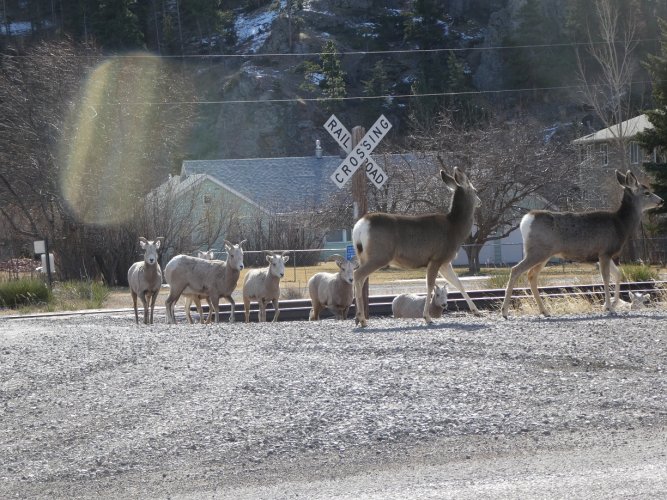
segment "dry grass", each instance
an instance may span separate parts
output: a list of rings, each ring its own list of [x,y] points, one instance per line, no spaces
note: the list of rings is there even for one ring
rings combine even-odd
[[[550,265],[540,274],[540,286],[574,285],[600,283],[599,273],[595,265],[585,264]],[[319,272],[337,272],[338,268],[334,262],[325,262],[315,266],[303,267],[286,266],[286,275],[281,282],[281,298],[287,299],[308,298],[307,282],[312,275]],[[387,268],[373,273],[370,278],[371,285],[387,285],[391,293],[399,293],[412,280],[424,280],[424,269],[406,270]],[[547,298],[545,303],[553,315],[594,312],[600,312],[601,304],[582,298]],[[464,282],[466,289],[504,288],[510,272],[507,268],[483,268],[481,276],[477,279]],[[132,303],[128,288],[112,288],[101,306],[109,309],[132,308]],[[526,299],[516,301],[512,314],[537,315],[537,308],[532,297],[527,296]],[[240,299],[243,280],[248,269],[244,269],[241,274],[234,296]],[[666,268],[653,268],[662,280],[667,276]],[[166,297],[166,290],[162,290],[156,305],[162,306]],[[519,281],[516,287],[527,287],[525,275]],[[466,269],[456,269],[460,277],[466,277]],[[667,291],[660,299],[662,304],[667,301]],[[182,297],[176,307],[183,307]],[[69,305],[63,309],[74,309],[74,305]],[[4,310],[4,314],[17,312]]]

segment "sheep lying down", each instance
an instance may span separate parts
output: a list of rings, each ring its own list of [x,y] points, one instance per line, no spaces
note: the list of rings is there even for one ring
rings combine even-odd
[[[403,294],[397,296],[392,303],[392,311],[394,318],[423,318],[424,314],[424,307],[426,299],[426,295],[410,294]],[[447,303],[447,288],[445,284],[441,287],[435,285],[429,308],[429,313],[432,318],[440,318]]]

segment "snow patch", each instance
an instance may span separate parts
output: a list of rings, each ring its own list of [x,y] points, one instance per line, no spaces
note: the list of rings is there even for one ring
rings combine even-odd
[[[258,13],[244,14],[239,14],[236,19],[235,26],[239,46],[247,44],[246,53],[256,53],[264,44],[270,35],[272,25],[278,17],[281,11],[286,8],[286,0],[281,0],[279,9],[268,9]]]

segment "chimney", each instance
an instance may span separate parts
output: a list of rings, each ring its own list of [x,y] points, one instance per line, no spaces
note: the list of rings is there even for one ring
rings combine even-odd
[[[321,144],[319,139],[316,140],[315,154],[316,158],[321,159],[322,157],[322,149]]]

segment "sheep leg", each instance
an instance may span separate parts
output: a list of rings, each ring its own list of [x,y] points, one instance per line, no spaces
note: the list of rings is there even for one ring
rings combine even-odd
[[[135,315],[135,320],[138,325],[138,318],[137,299],[137,294],[133,291],[131,291],[132,301],[133,299],[133,304]]]
[[[258,314],[258,322],[266,322],[266,303],[264,298],[258,300],[259,313]]]
[[[140,299],[142,303],[144,311],[144,324],[148,324],[148,305],[147,301],[146,296],[148,292],[147,291],[143,291],[139,296]]]
[[[439,271],[447,281],[457,288],[461,293],[465,300],[469,308],[470,312],[477,316],[481,316],[482,315],[465,290],[462,284],[452,266],[451,262],[441,266]]]
[[[225,299],[229,301],[230,305],[230,313],[229,322],[235,322],[235,302],[230,294],[229,296],[224,296]]]
[[[219,298],[221,298],[217,295],[211,295],[213,296],[209,296],[211,306],[213,307],[213,311],[215,312],[215,322],[219,324]],[[213,313],[210,309],[209,312],[209,319],[210,319]]]
[[[154,308],[158,293],[159,292],[155,291],[151,293],[150,312],[150,324],[154,324],[154,319],[153,321],[154,313]]]
[[[309,317],[310,322],[311,321],[315,321],[319,320],[319,316],[322,309],[322,305],[318,302],[313,300],[312,307]]]
[[[175,324],[175,303],[177,302],[186,286],[183,286],[179,288],[171,288],[168,296],[165,302],[167,321],[170,324]]]
[[[277,322],[279,315],[280,311],[279,306],[279,301],[277,298],[272,301],[274,309],[274,315],[272,321],[273,322]]]
[[[527,275],[530,287],[534,298],[538,306],[539,312],[546,317],[550,316],[549,312],[547,311],[541,298],[539,293],[538,286],[538,277],[541,271],[544,267],[548,261],[546,260],[534,266],[528,271]]]
[[[250,298],[244,296],[243,299],[244,304],[244,308],[245,322],[249,324],[250,310]]]

